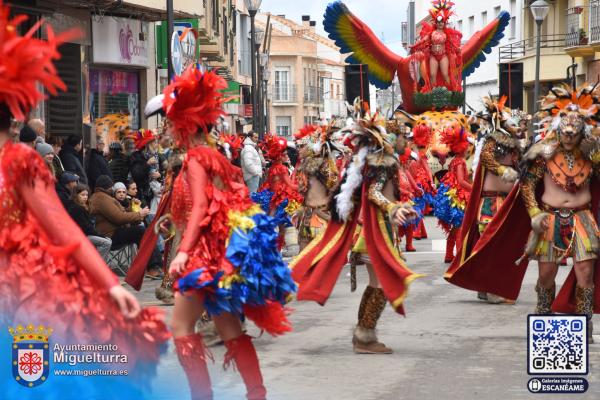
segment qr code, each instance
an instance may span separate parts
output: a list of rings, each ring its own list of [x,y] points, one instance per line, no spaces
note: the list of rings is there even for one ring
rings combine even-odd
[[[588,373],[588,354],[586,329],[587,325],[586,316],[552,315],[528,315],[528,373],[533,375],[546,374],[553,374],[584,375]]]

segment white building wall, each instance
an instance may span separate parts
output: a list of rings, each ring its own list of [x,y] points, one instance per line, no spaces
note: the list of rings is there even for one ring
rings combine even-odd
[[[505,35],[498,46],[494,48],[490,54],[486,54],[486,60],[466,79],[466,102],[477,111],[483,109],[481,98],[490,94],[498,96],[499,88],[499,73],[498,69],[499,53],[499,46],[522,40],[522,25],[525,12],[530,11],[524,8],[524,0],[492,0],[488,1],[460,0],[455,2],[454,11],[456,15],[451,18],[450,22],[456,30],[462,28],[463,42],[467,41],[474,33],[496,18],[498,10],[508,11],[514,18],[504,31]],[[415,5],[416,21],[422,21],[428,14],[431,4],[427,1],[416,1]],[[483,21],[483,12],[487,13],[487,22]],[[473,31],[471,31],[471,17],[473,22]]]

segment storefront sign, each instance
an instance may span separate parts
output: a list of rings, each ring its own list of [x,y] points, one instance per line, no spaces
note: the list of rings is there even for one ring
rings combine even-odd
[[[147,40],[139,40],[145,36],[141,33],[147,33],[149,28],[149,23],[137,20],[105,16],[101,21],[92,20],[93,48],[93,63],[125,65],[144,67],[149,67],[148,48],[149,44]]]
[[[111,95],[122,94],[137,94],[139,90],[137,73],[132,72],[90,69],[90,90],[94,93],[106,93]]]

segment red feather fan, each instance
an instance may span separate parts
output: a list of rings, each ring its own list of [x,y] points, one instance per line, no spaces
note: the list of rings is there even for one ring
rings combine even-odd
[[[298,131],[294,136],[295,139],[299,140],[312,135],[317,131],[318,127],[314,125],[306,125]]]
[[[413,134],[412,140],[414,144],[420,148],[425,148],[429,147],[433,137],[432,131],[430,127],[426,125],[418,125],[414,127],[412,132]]]
[[[459,126],[446,128],[441,134],[441,142],[449,147],[452,153],[460,155],[466,153],[470,145],[468,138],[469,138],[469,134],[464,128]]]
[[[57,94],[58,90],[66,91],[66,85],[59,77],[53,62],[61,57],[58,48],[61,44],[80,36],[80,30],[72,30],[56,35],[50,26],[46,25],[47,33],[47,41],[32,37],[41,27],[44,21],[39,21],[23,36],[18,36],[18,26],[29,18],[23,14],[9,20],[10,7],[4,5],[2,0],[0,0],[0,104],[5,104],[16,119],[25,120],[27,113],[40,101],[47,97],[39,90],[40,86],[53,96]]]
[[[175,138],[178,144],[189,147],[191,137],[203,133],[208,133],[211,127],[224,113],[222,106],[226,100],[221,91],[227,87],[226,80],[212,72],[203,73],[192,64],[184,72],[165,88],[163,109],[165,110],[166,116],[175,126]]]

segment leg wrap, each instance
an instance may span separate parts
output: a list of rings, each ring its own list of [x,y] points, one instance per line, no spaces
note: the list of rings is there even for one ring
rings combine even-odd
[[[579,314],[585,315],[587,319],[588,329],[588,342],[593,344],[593,337],[592,339],[593,329],[593,325],[592,320],[594,309],[594,287],[586,288],[582,288],[578,286],[576,288],[576,313]]]
[[[551,314],[551,308],[553,301],[554,303],[556,286],[554,285],[549,289],[543,287],[538,283],[535,288],[537,295],[537,305],[535,311],[536,314]]]

